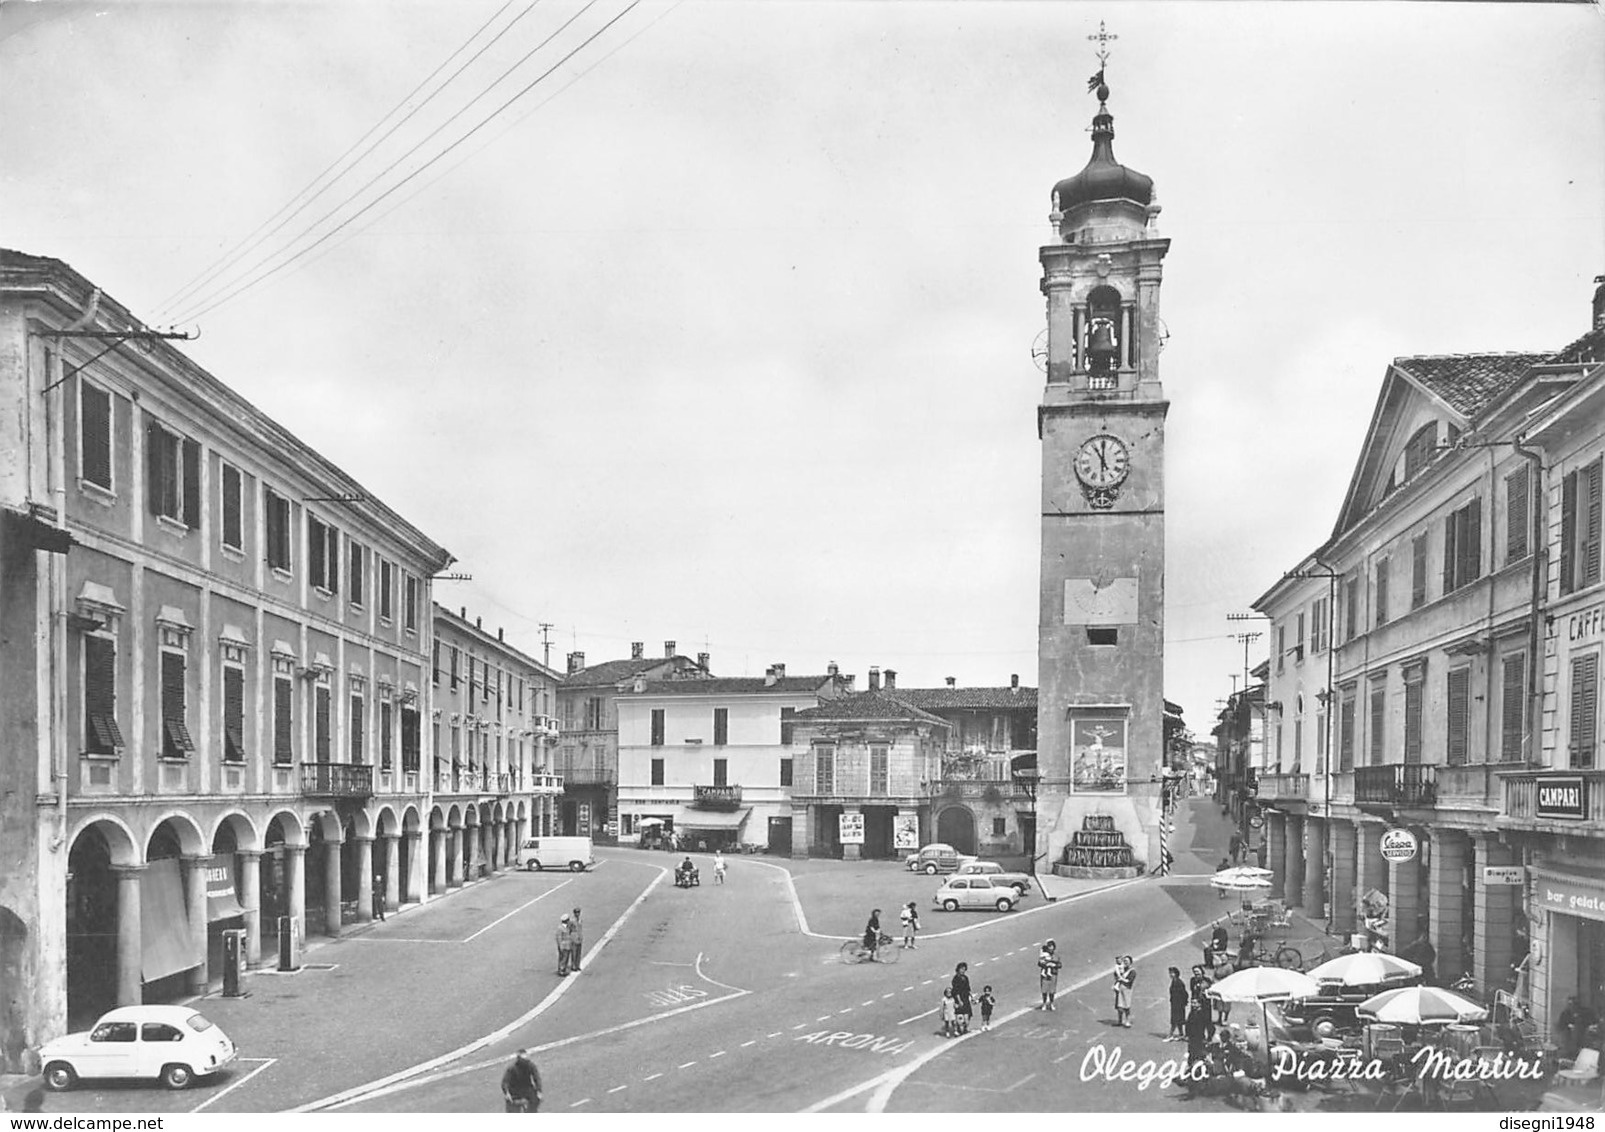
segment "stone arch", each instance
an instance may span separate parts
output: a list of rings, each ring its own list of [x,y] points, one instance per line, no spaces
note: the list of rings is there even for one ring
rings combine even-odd
[[[428,828],[432,831],[439,831],[449,829],[446,814],[438,804],[431,808],[429,817]]]
[[[501,822],[504,817],[504,812],[503,803],[497,801],[491,809],[490,819],[494,822]]]
[[[470,827],[477,828],[480,824],[480,808],[472,804],[465,806],[462,820],[465,827]]]
[[[375,836],[377,829],[376,815],[365,807],[352,811],[346,815],[342,823],[356,837]]]
[[[936,840],[950,845],[961,854],[974,854],[976,850],[976,821],[974,813],[964,804],[953,804],[938,812],[936,824]]]
[[[110,815],[92,814],[79,823],[69,842],[65,891],[65,965],[67,1009],[69,1030],[117,1004],[127,989],[118,987],[123,970],[139,963],[139,955],[124,956],[119,953],[119,920],[126,891],[119,883],[118,870],[144,864],[144,848],[124,822]]]
[[[401,820],[401,825],[403,833],[416,833],[420,831],[422,825],[418,809],[413,805],[407,805]],[[431,820],[431,829],[434,824]]]
[[[279,810],[270,815],[267,823],[264,827],[263,839],[264,847],[269,844],[280,844],[291,847],[307,847],[307,832],[306,825],[298,814],[290,810]],[[274,840],[275,832],[278,839]]]
[[[205,838],[197,822],[186,812],[177,809],[161,814],[151,825],[145,848],[147,861],[162,856],[186,856],[209,855],[211,842]],[[155,853],[151,852],[154,845],[174,851]]]
[[[454,803],[450,807],[446,815],[447,828],[454,829],[460,828],[465,824],[462,811],[459,805]]]
[[[215,849],[220,834],[226,829],[232,834],[236,851],[260,851],[262,844],[261,836],[248,816],[240,811],[232,811],[221,816],[214,824],[208,844]]]
[[[373,820],[373,827],[377,836],[393,836],[400,832],[398,820],[393,809],[388,805],[383,805]]]
[[[87,816],[78,823],[68,841],[69,854],[82,834],[93,828],[102,837],[109,852],[110,865],[119,866],[134,866],[143,863],[144,858],[141,843],[122,819],[109,814],[98,813]]]

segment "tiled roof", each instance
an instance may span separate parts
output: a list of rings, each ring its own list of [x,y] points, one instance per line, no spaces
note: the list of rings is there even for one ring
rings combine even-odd
[[[679,694],[714,695],[777,693],[790,694],[806,694],[815,692],[830,680],[828,675],[778,677],[772,684],[764,677],[686,678],[670,680],[648,680],[643,691],[650,695]]]
[[[1468,419],[1474,419],[1491,402],[1518,382],[1532,366],[1542,363],[1553,355],[1536,353],[1487,353],[1483,354],[1433,355],[1395,358],[1393,365],[1431,391]]]
[[[948,726],[945,721],[884,692],[863,692],[824,700],[818,706],[797,712],[794,719],[799,722],[824,721],[881,721],[904,720],[926,722]]]
[[[1018,709],[1035,710],[1037,703],[1037,689],[1033,687],[968,687],[904,688],[898,687],[888,694],[913,706],[931,711],[965,709],[997,710]]]
[[[587,667],[564,677],[561,682],[562,687],[584,687],[614,685],[637,674],[660,666],[673,664],[673,659],[664,657],[626,659],[604,662]]]
[[[1592,330],[1567,346],[1547,360],[1553,363],[1564,363],[1581,362],[1590,363],[1605,360],[1605,325]]]

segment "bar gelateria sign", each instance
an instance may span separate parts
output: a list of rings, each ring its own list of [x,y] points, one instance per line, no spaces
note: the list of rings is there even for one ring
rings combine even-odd
[[[1596,920],[1605,920],[1605,888],[1577,880],[1540,877],[1535,885],[1536,893],[1541,907],[1548,910]]]

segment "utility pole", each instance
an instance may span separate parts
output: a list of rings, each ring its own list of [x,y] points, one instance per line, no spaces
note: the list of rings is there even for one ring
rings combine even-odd
[[[543,664],[550,669],[550,632],[554,626],[553,623],[544,623],[539,623],[539,628],[542,636],[543,650]]]

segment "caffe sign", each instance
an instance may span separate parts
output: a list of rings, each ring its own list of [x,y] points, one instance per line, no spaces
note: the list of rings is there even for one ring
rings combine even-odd
[[[1415,858],[1418,846],[1416,837],[1410,830],[1403,828],[1390,828],[1380,836],[1380,852],[1382,857],[1389,862],[1406,862]]]
[[[1582,820],[1586,815],[1583,777],[1578,775],[1538,778],[1536,782],[1536,817]]]

